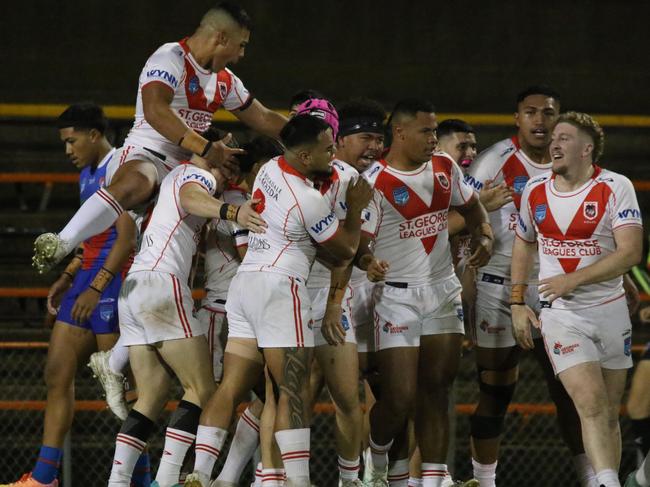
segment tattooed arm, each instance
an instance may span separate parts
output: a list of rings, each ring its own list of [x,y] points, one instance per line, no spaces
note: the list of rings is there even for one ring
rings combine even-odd
[[[352,270],[352,266],[350,262],[346,266],[333,267],[331,270],[331,280],[326,309],[321,328],[321,331],[324,337],[330,345],[336,345],[345,343],[346,331],[342,325],[342,303]]]

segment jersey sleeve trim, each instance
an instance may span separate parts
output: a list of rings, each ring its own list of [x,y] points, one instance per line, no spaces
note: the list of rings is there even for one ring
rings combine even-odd
[[[173,87],[168,83],[164,81],[160,80],[150,80],[152,81],[148,81],[141,86],[141,89],[144,89],[145,87],[155,83],[157,83],[169,89],[173,93],[175,93],[175,88]]]

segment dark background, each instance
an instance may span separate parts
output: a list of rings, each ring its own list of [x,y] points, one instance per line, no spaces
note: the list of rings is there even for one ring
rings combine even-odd
[[[442,111],[507,113],[513,110],[515,93],[528,84],[546,82],[563,93],[564,107],[596,113],[650,114],[650,84],[649,35],[650,2],[575,0],[537,2],[515,1],[338,1],[242,0],[255,24],[246,58],[233,69],[266,105],[284,109],[290,94],[305,87],[319,88],[337,101],[356,94],[375,97],[390,107],[398,98],[410,95],[427,96]],[[102,104],[134,104],[139,72],[147,57],[161,44],[190,35],[204,12],[214,3],[206,0],[182,1],[43,1],[27,0],[20,2],[2,2],[0,9],[0,62],[3,74],[0,78],[0,102],[26,102],[69,103],[87,98]]]

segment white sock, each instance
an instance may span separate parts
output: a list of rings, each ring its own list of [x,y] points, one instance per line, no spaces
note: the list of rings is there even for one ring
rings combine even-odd
[[[358,456],[355,460],[346,460],[340,456],[338,456],[338,460],[339,478],[342,480],[353,480],[358,479],[358,477],[360,466],[360,460]]]
[[[131,477],[136,463],[146,445],[146,443],[134,437],[120,433],[119,432],[116,439],[116,445],[113,463],[108,484],[109,487],[129,487],[131,483]]]
[[[380,445],[374,442],[370,434],[369,441],[369,445],[371,453],[371,456],[373,467],[376,470],[382,471],[386,470],[388,463],[388,453],[393,443],[393,439],[388,443],[384,445]]]
[[[71,249],[77,247],[80,243],[93,236],[101,233],[112,225],[124,210],[114,197],[104,188],[100,189],[87,199],[60,233],[59,237],[67,243]]]
[[[179,483],[180,472],[184,459],[188,450],[194,442],[196,436],[185,431],[168,427],[166,431],[166,436],[163,451],[155,480],[160,484],[160,487],[170,487]]]
[[[123,344],[123,338],[121,335],[120,337],[111,350],[108,361],[108,365],[111,371],[117,374],[122,374],[127,365],[129,361],[129,347],[124,345]]]
[[[261,487],[262,483],[262,473],[263,471],[262,462],[258,462],[257,467],[256,465],[253,487]]]
[[[643,487],[650,487],[650,455],[647,455],[646,457],[637,471],[635,475],[635,478],[638,484]]]
[[[447,464],[429,463],[422,463],[422,487],[441,487],[447,473]]]
[[[621,487],[620,480],[619,482],[618,474],[615,470],[611,469],[606,469],[596,473],[597,476],[598,484],[607,487]]]
[[[480,482],[480,487],[496,487],[496,474],[497,462],[490,464],[482,464],[473,459],[472,458],[473,473],[473,477]]]
[[[420,478],[409,477],[408,482],[408,487],[422,487],[422,479]]]
[[[216,461],[225,442],[227,431],[222,428],[199,425],[197,430],[195,450],[195,460],[194,471],[198,472],[210,478]]]
[[[258,444],[259,438],[259,426],[260,420],[251,413],[248,407],[240,417],[236,429],[225,463],[218,477],[218,480],[234,483],[238,483],[242,473],[252,456]]]
[[[401,459],[393,461],[389,461],[388,468],[388,472],[387,479],[390,487],[408,487],[409,471],[409,462],[408,458],[406,459]]]
[[[573,460],[574,467],[577,473],[580,484],[583,487],[599,487],[598,481],[596,477],[596,474],[590,461],[586,454],[582,453],[573,457],[572,462]]]
[[[261,472],[261,487],[283,487],[284,483],[285,476],[284,469],[276,469],[272,468],[270,469],[263,469]]]
[[[309,479],[310,441],[310,428],[302,428],[300,429],[292,429],[277,431],[275,433],[275,438],[281,453],[287,479],[295,479],[300,478],[300,482]]]

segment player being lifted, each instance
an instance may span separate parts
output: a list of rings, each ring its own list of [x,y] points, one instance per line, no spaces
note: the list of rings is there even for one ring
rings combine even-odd
[[[239,5],[223,1],[206,13],[193,35],[180,41],[164,44],[147,61],[140,75],[136,105],[135,121],[121,149],[116,154],[107,178],[107,187],[89,198],[59,234],[42,234],[35,242],[34,266],[41,272],[50,268],[70,252],[82,241],[107,229],[124,210],[136,209],[150,200],[163,177],[181,161],[189,159],[192,154],[200,155],[213,166],[221,167],[227,175],[237,168],[230,156],[242,150],[226,147],[227,140],[212,142],[199,135],[209,127],[214,112],[222,106],[233,113],[237,118],[258,132],[276,137],[286,121],[284,117],[266,108],[249,93],[240,80],[227,66],[238,62],[244,55],[250,37],[251,19]]]
[[[579,414],[585,450],[596,473],[598,486],[619,487],[618,471],[621,457],[621,441],[618,417],[628,369],[632,366],[631,349],[631,324],[626,303],[622,276],[642,258],[643,232],[640,213],[633,186],[626,177],[596,166],[603,152],[604,132],[588,114],[569,112],[560,117],[553,131],[551,144],[552,172],[532,179],[526,186],[521,197],[520,217],[513,249],[511,307],[514,334],[518,344],[525,349],[533,348],[530,323],[540,328],[547,353],[555,373],[572,399]],[[537,247],[539,257],[539,290],[541,306],[539,321],[524,299]]]
[[[130,216],[125,213],[106,231],[85,241],[82,254],[75,255],[60,277],[52,286],[48,295],[48,310],[57,315],[52,332],[44,375],[47,388],[47,404],[45,410],[43,442],[34,470],[15,484],[27,487],[56,486],[64,439],[72,424],[74,409],[74,378],[79,365],[84,364],[95,349],[108,350],[115,344],[119,333],[117,302],[124,269],[135,245],[136,227]],[[80,177],[81,201],[87,200],[93,193],[102,187],[108,163],[116,154],[104,134],[107,124],[101,108],[91,104],[77,104],[67,108],[56,120],[61,139],[64,143],[66,155],[81,172]]]
[[[241,351],[262,349],[266,363],[279,391],[275,428],[275,435],[284,463],[288,486],[309,486],[310,428],[309,373],[314,343],[309,295],[305,284],[318,247],[329,253],[334,264],[353,257],[358,246],[362,211],[371,197],[370,187],[361,179],[347,190],[348,217],[340,224],[329,203],[315,186],[315,180],[326,179],[320,184],[329,184],[331,172],[330,162],[335,152],[331,127],[324,121],[308,114],[292,118],[281,132],[281,139],[286,149],[285,155],[266,163],[256,177],[252,198],[260,200],[257,209],[268,225],[265,235],[249,235],[248,250],[230,287],[226,307],[229,325],[228,344],[236,344]],[[196,461],[193,475],[185,481],[188,486],[207,486],[214,463],[223,445],[233,412],[234,402],[230,395],[222,395],[219,387],[202,415],[196,441]],[[262,372],[263,364],[251,359],[224,363],[224,382],[230,373],[240,374],[243,393],[250,389]]]
[[[459,366],[463,332],[460,284],[454,273],[448,240],[447,219],[450,206],[456,207],[472,230],[474,251],[468,265],[481,266],[489,260],[492,244],[492,234],[486,212],[469,186],[464,183],[460,167],[444,153],[435,153],[437,123],[433,106],[426,101],[408,99],[398,102],[391,116],[390,127],[393,141],[382,167],[368,176],[375,189],[369,221],[364,227],[374,239],[374,252],[370,251],[365,233],[360,245],[358,265],[367,271],[370,281],[384,281],[374,292],[375,335],[382,396],[372,408],[370,416],[371,430],[370,447],[377,481],[373,485],[383,485],[378,477],[385,476],[387,453],[396,435],[403,431],[409,417],[415,417],[415,431],[422,458],[423,486],[430,487],[449,484],[446,462],[449,435],[448,396]]]

